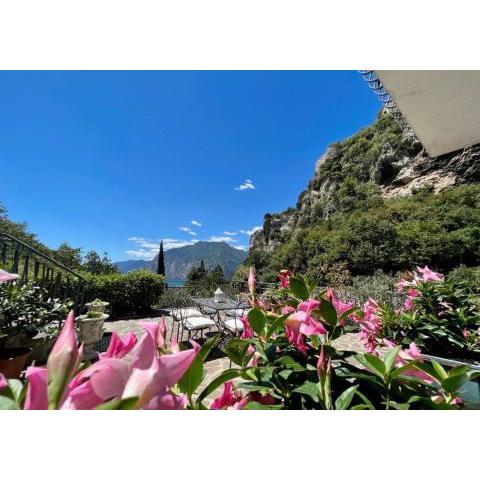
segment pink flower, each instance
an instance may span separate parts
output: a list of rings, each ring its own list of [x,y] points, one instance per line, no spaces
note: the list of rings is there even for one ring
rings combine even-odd
[[[281,315],[286,315],[292,313],[296,311],[295,308],[294,308],[290,306],[284,306],[281,310]]]
[[[83,410],[92,409],[108,400],[120,397],[132,371],[131,365],[122,359],[114,358],[105,358],[78,373],[68,385],[68,392],[66,398],[61,407],[62,410],[68,409]]]
[[[229,381],[223,384],[223,391],[221,395],[213,400],[209,408],[213,410],[224,409],[239,409],[243,408],[246,404],[250,400],[248,396],[244,398],[241,393],[234,390],[233,382]]]
[[[153,409],[157,409],[166,406],[171,407],[177,405],[181,405],[185,403],[182,398],[178,399],[173,399],[172,394],[169,389],[177,383],[188,369],[195,358],[200,348],[198,344],[192,341],[194,348],[176,353],[159,355],[161,356],[154,355],[152,363],[146,368],[134,368],[132,373],[128,379],[122,394],[122,398],[138,397],[136,408]]]
[[[463,337],[466,339],[468,339],[470,335],[470,333],[468,329],[466,328],[464,328],[462,334],[463,332]]]
[[[61,332],[54,345],[47,361],[48,379],[48,388],[49,408],[57,408],[69,379],[76,369],[79,359],[79,352],[75,335],[74,324],[75,318],[72,310],[68,315]]]
[[[165,319],[163,315],[159,322],[139,322],[139,324],[143,329],[149,333],[154,341],[158,348],[164,348],[166,345],[166,333],[167,329]]]
[[[331,302],[335,309],[339,318],[346,312],[352,309],[353,305],[348,303],[344,303],[340,301],[337,297],[333,289],[328,288],[326,295],[327,299]],[[346,319],[342,319],[339,323],[343,326],[345,323]]]
[[[255,277],[255,271],[253,267],[250,267],[249,269],[248,282],[248,286],[250,294],[253,298],[255,295],[256,280]]]
[[[425,282],[433,281],[432,282],[442,281],[444,277],[445,276],[441,274],[433,271],[428,268],[428,265],[423,268],[417,267],[417,271],[421,274],[422,274],[422,280]]]
[[[0,374],[0,390],[1,390],[9,385],[8,384],[6,377],[1,373]]]
[[[382,326],[380,319],[377,314],[379,307],[376,301],[370,298],[369,298],[364,305],[363,312],[363,318],[354,317],[356,321],[360,324],[360,332],[359,337],[364,346],[365,349],[368,353],[375,354],[378,344],[378,338],[381,333]]]
[[[298,329],[294,329],[287,326],[285,326],[285,330],[288,341],[298,349],[302,354],[307,355],[307,347],[305,343],[305,337]]]
[[[135,334],[131,332],[127,333],[122,339],[116,332],[112,332],[111,339],[107,351],[99,354],[99,359],[108,358],[123,358],[127,353],[131,351],[137,342],[137,338]]]
[[[284,270],[286,269],[282,270],[281,270],[279,275],[280,287],[281,288],[283,289],[288,288],[290,280],[290,278],[292,275],[292,273],[288,270]]]
[[[36,367],[32,366],[27,368],[25,376],[28,382],[27,390],[25,398],[24,409],[27,410],[48,410],[47,385],[47,369],[43,367]]]
[[[253,330],[249,323],[248,318],[247,316],[240,318],[244,328],[243,329],[241,336],[242,339],[252,338],[254,334]]]
[[[411,287],[415,285],[415,282],[407,279],[407,278],[402,277],[396,284],[397,291],[400,293],[403,293],[404,289],[407,288]],[[410,273],[409,274],[410,276],[414,276]]]
[[[309,315],[314,310],[318,309],[320,306],[320,301],[311,298],[306,301],[299,303],[297,307],[297,311],[301,311],[304,312]]]
[[[18,279],[19,277],[19,275],[10,273],[2,269],[0,269],[0,283],[1,283]]]

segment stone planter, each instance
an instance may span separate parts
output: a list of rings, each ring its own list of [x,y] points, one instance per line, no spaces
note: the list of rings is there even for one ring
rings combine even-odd
[[[90,349],[102,338],[103,334],[103,327],[104,321],[108,319],[109,315],[103,313],[100,317],[94,318],[90,318],[86,315],[82,315],[77,318],[77,322],[79,329],[79,339],[84,345],[86,349]]]
[[[87,307],[87,312],[95,312],[104,313],[109,304],[108,302],[104,302],[96,300],[95,300],[84,305]]]

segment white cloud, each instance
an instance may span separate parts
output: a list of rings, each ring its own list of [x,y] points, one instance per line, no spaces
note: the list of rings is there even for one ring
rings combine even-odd
[[[125,253],[128,258],[150,260],[152,260],[159,251],[159,244],[161,240],[147,239],[143,237],[131,237],[127,240],[133,243],[139,248],[126,250]],[[189,240],[167,238],[163,240],[164,249],[168,250],[189,245],[192,245],[199,241],[195,239]]]
[[[196,236],[198,234],[196,232],[192,231],[188,231],[189,234],[193,236]]]
[[[186,227],[182,226],[183,227],[179,227],[179,230],[186,232],[190,232],[191,230],[191,228],[190,227]]]
[[[201,224],[200,222],[196,220],[192,220],[191,223],[191,224],[195,226],[200,227],[202,226],[202,222]]]
[[[251,236],[251,235],[257,231],[261,230],[263,228],[260,226],[256,226],[249,230],[240,230],[239,232],[243,234]]]
[[[226,231],[222,232],[225,234],[224,235],[230,236],[234,236],[237,235],[237,232],[233,232]]]
[[[240,191],[251,189],[255,189],[255,187],[253,183],[250,179],[246,179],[242,184],[237,187],[235,187],[235,190]]]
[[[129,250],[125,251],[125,254],[130,258],[136,259],[151,260],[153,259],[156,253],[151,251],[142,249],[137,249],[139,250]]]
[[[209,239],[209,241],[214,242],[237,242],[237,240],[229,236],[211,236]]]
[[[233,247],[239,250],[248,251],[248,247],[241,245],[234,245]]]

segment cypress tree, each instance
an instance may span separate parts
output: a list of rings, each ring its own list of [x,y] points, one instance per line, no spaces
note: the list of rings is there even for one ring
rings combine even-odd
[[[164,258],[163,241],[161,241],[159,251],[157,266],[157,274],[162,275],[165,277],[165,267]]]

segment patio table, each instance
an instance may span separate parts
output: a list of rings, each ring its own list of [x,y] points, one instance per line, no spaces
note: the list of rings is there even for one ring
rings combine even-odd
[[[220,302],[216,302],[213,298],[193,298],[194,303],[201,308],[202,307],[210,309],[215,310],[214,318],[213,319],[216,323],[218,329],[224,338],[227,337],[231,337],[232,333],[225,328],[220,315],[222,311],[233,310],[240,308],[241,309],[249,309],[249,303],[245,301],[240,302],[234,299],[226,298]]]

